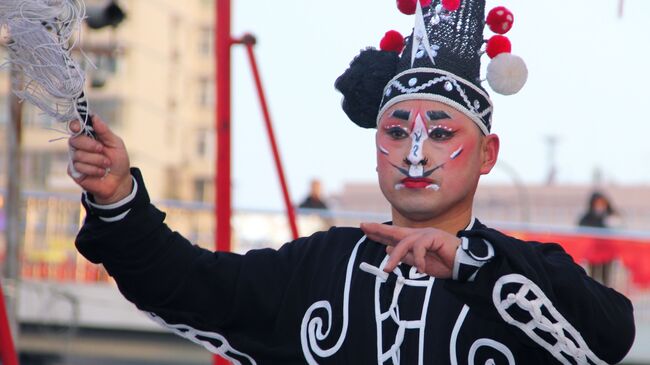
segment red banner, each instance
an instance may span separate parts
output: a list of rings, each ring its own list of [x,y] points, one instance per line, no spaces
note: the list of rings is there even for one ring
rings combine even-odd
[[[559,243],[578,263],[598,264],[615,260],[620,260],[631,273],[632,282],[640,287],[650,288],[650,238],[644,239],[610,236],[600,236],[583,234],[530,232],[518,231],[509,231],[508,234],[526,241],[551,242]]]

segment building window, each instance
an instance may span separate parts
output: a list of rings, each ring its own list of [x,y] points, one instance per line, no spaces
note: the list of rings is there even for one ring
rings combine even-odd
[[[58,159],[67,159],[67,155],[49,151],[25,151],[23,158],[23,176],[25,184],[28,187],[42,190],[48,187],[49,178],[52,171],[52,164],[58,165],[54,162]]]
[[[196,138],[196,152],[198,157],[202,158],[206,158],[212,155],[215,147],[214,142],[214,134],[212,130],[207,128],[201,128],[197,131]]]
[[[89,105],[91,113],[99,115],[111,128],[119,127],[122,121],[122,112],[123,102],[120,98],[112,97],[106,98],[89,98]]]
[[[207,202],[209,197],[208,192],[211,182],[208,178],[198,178],[194,180],[194,194],[193,199],[194,201]]]
[[[112,55],[97,54],[93,56],[93,63],[95,67],[85,67],[88,80],[90,80],[90,84],[92,88],[101,88],[105,86],[109,79],[116,74],[118,67],[118,59]]]
[[[208,56],[206,57],[212,56],[213,51],[214,39],[214,28],[205,26],[207,27],[201,27],[199,31],[199,44],[198,46],[199,54],[203,56]]]
[[[214,83],[212,79],[205,77],[204,78],[200,78],[198,82],[199,84],[198,91],[199,89],[199,105],[202,107],[209,107],[214,105],[214,98],[215,92],[214,87]]]
[[[179,169],[173,166],[169,166],[165,168],[166,178],[167,183],[166,186],[166,191],[165,195],[166,199],[178,200],[179,198],[180,177]]]
[[[111,127],[119,126],[122,116],[121,112],[123,103],[121,99],[113,97],[105,98],[96,98],[91,95],[88,99],[89,108],[92,114],[97,114]],[[52,117],[46,114],[32,104],[23,102],[22,125],[26,127],[53,128],[61,130],[65,130],[66,126],[64,122],[58,122]],[[57,136],[52,137],[56,138]]]

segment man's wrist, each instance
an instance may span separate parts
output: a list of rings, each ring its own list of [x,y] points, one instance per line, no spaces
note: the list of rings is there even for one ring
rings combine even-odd
[[[461,237],[461,245],[458,246],[454,263],[452,274],[452,279],[463,282],[470,282],[474,280],[479,270],[482,266],[493,258],[495,254],[493,246],[486,240],[476,237]]]
[[[134,185],[135,181],[130,173],[127,178],[123,179],[126,180],[119,185],[117,191],[111,196],[107,198],[102,198],[97,196],[93,196],[95,203],[99,205],[112,205],[116,203],[121,201],[127,197],[132,193],[134,189]]]
[[[124,218],[131,210],[136,205],[140,205],[144,202],[148,202],[149,199],[144,187],[140,188],[138,181],[142,182],[140,173],[136,169],[132,169],[131,184],[132,189],[129,194],[120,200],[109,204],[100,204],[91,194],[84,192],[82,201],[88,213],[96,216],[101,220],[107,222],[115,222]],[[141,192],[138,190],[144,190]]]

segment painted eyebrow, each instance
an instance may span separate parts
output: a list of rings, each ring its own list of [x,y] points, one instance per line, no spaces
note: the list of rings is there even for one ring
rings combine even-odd
[[[439,111],[431,110],[426,112],[427,116],[431,122],[432,121],[433,121],[445,119],[451,119],[451,118],[446,112],[442,111]]]
[[[393,110],[392,116],[398,119],[404,120],[407,121],[410,119],[410,112],[406,110],[397,109],[399,110]]]

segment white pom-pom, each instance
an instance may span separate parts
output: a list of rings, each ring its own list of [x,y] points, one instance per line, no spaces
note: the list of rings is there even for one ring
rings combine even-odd
[[[511,95],[520,91],[527,81],[528,71],[525,63],[521,57],[508,53],[501,53],[492,59],[488,65],[487,70],[487,80],[492,90],[500,94],[507,95]]]

